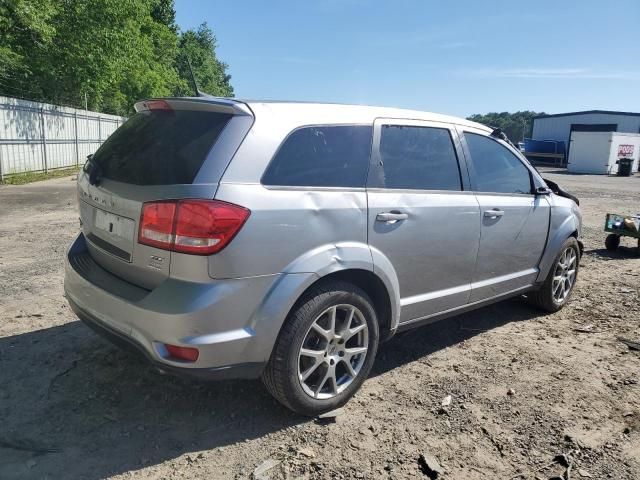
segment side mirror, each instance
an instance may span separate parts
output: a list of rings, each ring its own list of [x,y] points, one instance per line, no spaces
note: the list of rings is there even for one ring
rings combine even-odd
[[[552,192],[549,188],[542,186],[536,188],[535,193],[536,196],[546,195],[550,195]]]

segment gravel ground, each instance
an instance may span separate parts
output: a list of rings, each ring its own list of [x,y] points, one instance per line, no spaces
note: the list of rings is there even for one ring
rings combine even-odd
[[[570,304],[558,314],[543,315],[516,299],[405,333],[382,346],[371,377],[335,421],[318,422],[292,414],[271,399],[259,382],[198,383],[160,376],[141,361],[111,346],[77,321],[63,298],[63,254],[79,227],[72,180],[64,178],[22,186],[0,187],[0,478],[251,478],[257,466],[270,467],[262,478],[435,478],[426,465],[435,456],[443,470],[438,479],[548,479],[566,474],[565,460],[571,463],[571,478],[640,479],[640,354],[615,339],[619,335],[640,340],[640,259],[630,247],[610,255],[603,247],[605,212],[635,213],[640,211],[640,178],[614,178],[547,173],[544,173],[580,197],[585,218],[585,247],[578,285]],[[451,395],[451,404],[442,408],[442,400]]]

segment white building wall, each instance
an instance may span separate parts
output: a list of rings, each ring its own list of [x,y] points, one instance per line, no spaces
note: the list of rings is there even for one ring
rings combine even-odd
[[[534,119],[533,131],[532,138],[536,140],[552,140],[569,142],[571,124],[618,124],[617,132],[640,133],[640,115],[631,115],[609,114],[596,113],[594,114],[585,114]]]

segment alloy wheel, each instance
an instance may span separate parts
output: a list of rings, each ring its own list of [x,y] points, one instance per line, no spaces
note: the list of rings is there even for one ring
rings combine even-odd
[[[572,289],[575,282],[577,265],[577,255],[574,249],[570,247],[565,249],[559,259],[555,269],[552,286],[552,294],[555,301],[559,303],[564,303]]]
[[[332,398],[346,389],[357,377],[365,361],[368,348],[368,326],[365,318],[361,311],[355,306],[346,304],[340,304],[327,309],[315,319],[306,334],[298,355],[298,378],[305,393],[313,398],[321,400]]]

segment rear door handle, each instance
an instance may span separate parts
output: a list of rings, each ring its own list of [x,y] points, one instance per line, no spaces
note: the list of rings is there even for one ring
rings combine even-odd
[[[378,213],[376,217],[376,221],[389,223],[393,223],[404,220],[408,219],[408,214],[404,213],[396,212],[386,212],[384,213]]]
[[[493,218],[501,217],[504,216],[505,211],[495,208],[490,210],[484,211],[484,217]]]

